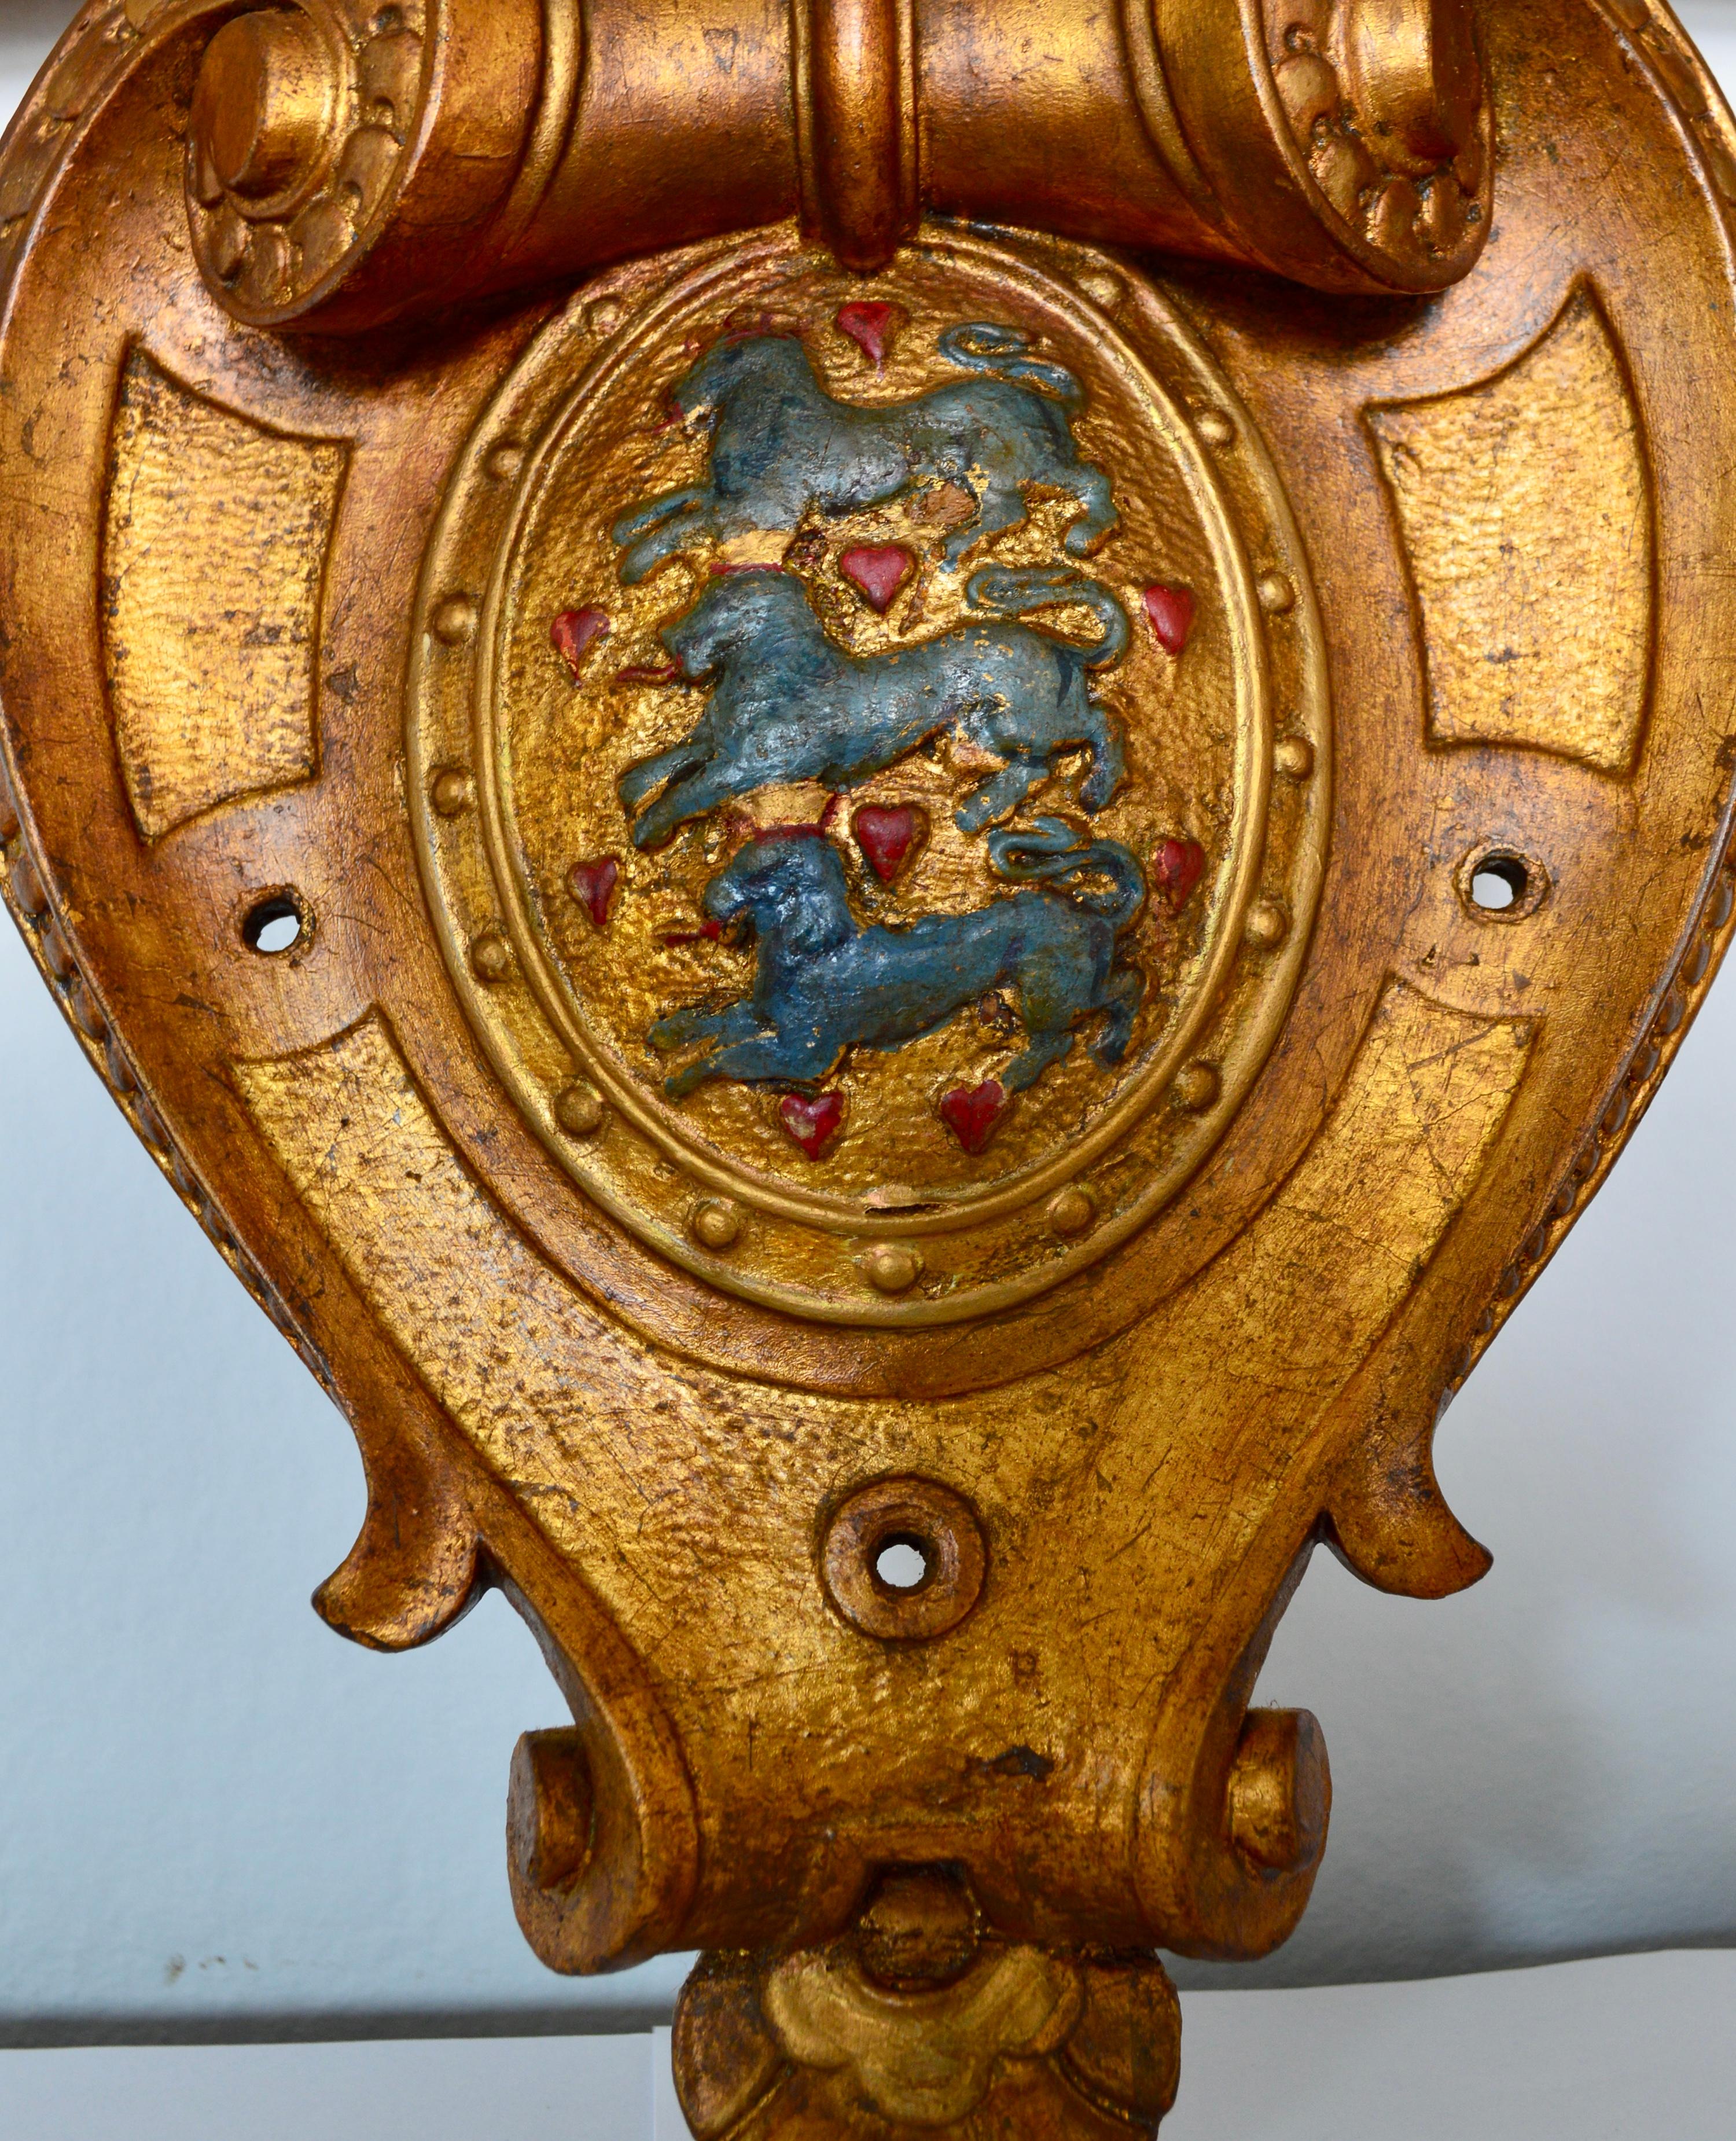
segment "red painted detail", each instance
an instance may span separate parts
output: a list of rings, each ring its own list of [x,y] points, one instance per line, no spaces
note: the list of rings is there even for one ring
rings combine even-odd
[[[967,1154],[976,1156],[985,1149],[1009,1104],[1010,1097],[999,1080],[991,1078],[972,1088],[957,1087],[945,1094],[939,1103],[940,1116]]]
[[[891,883],[927,831],[926,813],[911,805],[893,807],[866,805],[857,810],[851,823],[854,836],[866,859],[883,882]]]
[[[781,1127],[810,1160],[819,1160],[842,1125],[845,1113],[844,1095],[834,1090],[811,1098],[796,1094],[785,1095],[779,1104],[778,1114]]]
[[[1144,608],[1158,642],[1173,657],[1182,654],[1190,634],[1195,614],[1195,600],[1193,592],[1187,588],[1158,585],[1146,589],[1143,598]]]
[[[624,684],[669,685],[676,682],[682,674],[679,663],[671,662],[663,664],[641,664],[625,667],[616,672],[615,682]]]
[[[703,942],[718,942],[723,935],[723,924],[715,918],[707,920],[698,930],[665,933],[661,941],[665,947],[684,947]]]
[[[845,303],[834,317],[838,329],[858,344],[878,369],[883,367],[886,358],[909,316],[902,307],[884,302],[863,301]]]
[[[1160,843],[1153,856],[1153,880],[1154,888],[1167,901],[1172,910],[1178,912],[1185,906],[1202,874],[1206,859],[1202,847],[1193,840],[1172,837]]]
[[[827,829],[825,823],[781,823],[764,826],[754,826],[750,835],[750,841],[763,843],[826,838]]]
[[[619,860],[613,855],[607,855],[593,861],[576,864],[568,873],[568,885],[573,898],[588,912],[593,925],[599,929],[607,925],[620,874]]]
[[[915,571],[916,560],[911,551],[899,545],[854,547],[844,551],[838,559],[839,571],[859,589],[876,613],[883,615]]]
[[[592,644],[608,635],[611,627],[608,614],[593,607],[564,612],[555,618],[551,628],[551,642],[568,667],[575,681],[578,679],[583,658]]]

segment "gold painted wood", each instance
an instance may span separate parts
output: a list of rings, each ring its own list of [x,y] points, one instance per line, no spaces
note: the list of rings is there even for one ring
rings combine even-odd
[[[588,1972],[698,1947],[675,2037],[681,2098],[703,2141],[1150,2133],[1174,2099],[1180,2025],[1158,1953],[1258,1956],[1294,1929],[1325,1848],[1330,1779],[1314,1718],[1248,1705],[1272,1630],[1317,1543],[1387,1591],[1441,1597],[1488,1567],[1434,1484],[1437,1415],[1620,1151],[1724,953],[1733,913],[1728,722],[1736,135],[1675,24],[1640,0],[1129,0],[1123,6],[427,0],[400,7],[92,0],[0,153],[0,745],[6,898],[95,1066],[215,1244],[356,1424],[370,1480],[367,1524],[315,1602],[334,1628],[386,1649],[427,1641],[494,1582],[536,1629],[573,1722],[521,1740],[509,1780],[509,1879],[527,1938],[552,1968]]]

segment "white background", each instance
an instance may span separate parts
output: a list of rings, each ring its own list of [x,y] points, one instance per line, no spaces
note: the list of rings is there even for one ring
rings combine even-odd
[[[218,1262],[89,1073],[9,928],[0,926],[0,2044],[642,2028],[666,2016],[681,1961],[582,1986],[544,1974],[520,1942],[508,1902],[501,1834],[507,1756],[520,1730],[559,1720],[560,1705],[528,1636],[493,1597],[428,1652],[386,1660],[342,1644],[307,1609],[307,1593],[347,1549],[363,1501],[350,1431]],[[1226,1974],[1178,1966],[1183,1983],[1316,1984],[1471,1971],[1578,1955],[1736,1941],[1736,1330],[1725,1308],[1736,1275],[1735,977],[1724,980],[1614,1178],[1450,1413],[1437,1450],[1443,1488],[1497,1564],[1464,1598],[1428,1607],[1379,1597],[1320,1556],[1283,1626],[1261,1692],[1321,1716],[1336,1790],[1331,1846],[1304,1929],[1270,1964]],[[1736,1972],[1729,1956],[1681,1956],[1438,1987],[1189,2002],[1189,2099],[1222,2134],[1388,2134],[1378,2077],[1436,2071],[1404,2133],[1562,2134],[1727,2134],[1709,2110]],[[160,2091],[189,2135],[189,2105],[247,2104],[248,2137],[347,2133],[342,2104],[376,2104],[357,2135],[397,2133],[376,2102],[425,2103],[420,2141],[489,2124],[463,2107],[498,2103],[494,2047],[431,2046],[408,2069],[361,2045],[338,2054],[208,2053]],[[513,2140],[644,2134],[649,2068],[643,2040],[515,2047]],[[0,2141],[84,2131],[154,2141],[153,2084],[106,2052],[82,2065],[19,2053],[0,2061]],[[0,0],[0,108],[9,108],[70,9]],[[1736,79],[1736,9],[1684,10],[1709,56]],[[91,2125],[69,2109],[76,2075],[91,2075]]]

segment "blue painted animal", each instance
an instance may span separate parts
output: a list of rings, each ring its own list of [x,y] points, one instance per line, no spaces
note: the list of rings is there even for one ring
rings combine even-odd
[[[889,501],[924,485],[950,485],[971,496],[974,511],[947,537],[945,556],[955,564],[972,544],[1025,519],[1027,489],[1040,483],[1071,495],[1084,509],[1065,538],[1070,554],[1086,555],[1119,522],[1108,478],[1096,465],[1079,460],[1070,428],[1084,401],[1079,382],[1065,368],[1028,356],[1028,337],[1011,327],[977,322],[951,327],[938,338],[941,356],[976,377],[893,405],[865,406],[835,400],[820,383],[804,345],[795,337],[764,335],[720,341],[675,386],[671,401],[685,421],[705,421],[712,438],[708,482],[671,491],[632,510],[613,524],[623,582],[637,583],[660,562],[707,535],[723,540],[755,531],[795,529],[811,508],[834,517]]]
[[[665,1080],[668,1094],[681,1098],[711,1078],[802,1085],[826,1078],[852,1049],[894,1050],[934,1030],[996,988],[1016,988],[1028,1045],[1000,1076],[1009,1093],[1025,1089],[1071,1051],[1079,1026],[1101,1018],[1092,1054],[1107,1068],[1124,1060],[1146,982],[1140,967],[1119,957],[1120,939],[1138,918],[1147,896],[1143,874],[1134,854],[1119,842],[1084,840],[1065,821],[1045,816],[1029,829],[998,829],[987,839],[991,864],[1001,876],[1025,886],[969,913],[928,915],[907,927],[858,926],[849,908],[843,864],[832,842],[809,828],[755,839],[707,885],[704,905],[718,924],[750,923],[758,957],[751,993],[723,1007],[692,1004],[660,1020],[648,1036],[665,1053],[700,1045],[700,1054]]]
[[[947,730],[1005,763],[966,795],[955,815],[960,828],[973,834],[1008,814],[1051,775],[1057,755],[1083,747],[1092,758],[1079,799],[1094,814],[1109,802],[1124,775],[1120,724],[1089,695],[1087,673],[1115,662],[1127,647],[1129,628],[1123,605],[1106,586],[1067,568],[986,568],[971,576],[966,591],[974,606],[1003,618],[1059,603],[1089,605],[1102,622],[1099,638],[1084,647],[1015,622],[968,623],[923,642],[858,657],[829,638],[799,578],[775,568],[716,577],[693,608],[661,634],[689,682],[715,682],[706,709],[682,741],[628,768],[618,789],[630,816],[657,794],[634,824],[632,839],[642,849],[661,846],[681,824],[767,785],[816,780],[836,790],[855,785]]]

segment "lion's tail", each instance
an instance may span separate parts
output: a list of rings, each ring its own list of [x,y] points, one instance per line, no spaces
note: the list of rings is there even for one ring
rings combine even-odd
[[[1109,921],[1118,936],[1129,927],[1143,908],[1148,894],[1144,874],[1134,854],[1123,844],[1111,839],[1089,840],[1061,819],[1039,817],[1030,826],[1006,828],[990,832],[987,841],[991,867],[1001,876],[1014,882],[1099,879],[1099,885],[1060,882],[1056,887],[1074,903]]]
[[[1010,383],[1036,387],[1060,401],[1070,416],[1084,407],[1085,396],[1079,380],[1066,367],[1029,356],[1030,337],[1019,329],[978,322],[949,327],[938,339],[938,352],[948,362],[962,369],[985,373]]]
[[[976,608],[1016,616],[1045,607],[1079,604],[1094,610],[1103,627],[1100,639],[1083,653],[1087,667],[1107,667],[1120,659],[1129,644],[1130,628],[1125,608],[1111,589],[1099,580],[1065,566],[1019,568],[987,565],[972,574],[966,588],[966,598]]]

